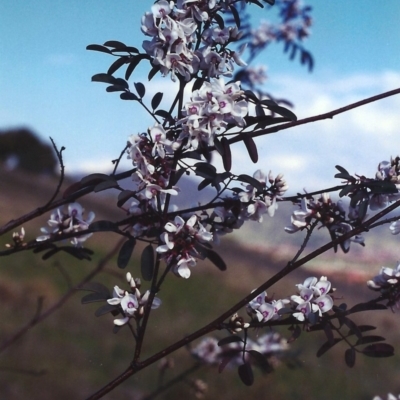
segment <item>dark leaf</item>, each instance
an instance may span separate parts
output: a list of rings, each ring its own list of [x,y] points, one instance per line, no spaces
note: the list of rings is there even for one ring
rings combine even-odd
[[[104,46],[115,48],[117,48],[121,49],[126,47],[127,46],[123,43],[119,41],[113,40],[111,40],[104,43]]]
[[[108,313],[118,309],[118,306],[107,304],[106,304],[102,306],[95,311],[95,316],[99,317],[100,316],[104,315]]]
[[[109,290],[106,286],[100,283],[96,282],[88,282],[84,284],[79,286],[78,289],[81,290],[91,291],[97,293],[101,293],[110,297],[111,297]]]
[[[229,172],[231,170],[232,164],[232,159],[230,147],[228,139],[226,137],[222,137],[221,142],[222,147],[223,149],[223,153],[222,158],[225,171]]]
[[[87,50],[90,50],[102,52],[106,53],[111,54],[111,51],[107,48],[103,46],[95,44],[91,44],[86,47]]]
[[[127,201],[133,197],[135,193],[136,192],[128,190],[124,190],[120,192],[118,196],[117,206],[120,207],[126,203],[126,201]]]
[[[109,68],[107,72],[107,74],[111,75],[115,72],[123,65],[128,62],[128,57],[121,57],[115,61]]]
[[[355,365],[356,357],[356,352],[354,348],[350,348],[345,351],[345,361],[347,366],[351,368]]]
[[[173,116],[172,118],[171,114],[164,110],[158,110],[153,114],[160,116],[173,124],[175,122]]]
[[[110,221],[102,220],[101,221],[97,221],[90,224],[89,229],[90,231],[95,232],[110,231],[114,231],[118,228],[116,224]]]
[[[361,222],[363,220],[366,215],[368,209],[369,203],[369,198],[365,198],[360,202],[358,210],[358,218]]]
[[[239,14],[237,10],[234,6],[231,5],[230,7],[230,11],[231,11],[235,21],[237,28],[240,28],[240,24],[241,20]]]
[[[335,178],[342,179],[350,181],[354,181],[354,178],[352,176],[342,173],[338,173],[334,175]]]
[[[129,86],[128,82],[124,79],[120,78],[116,78],[114,84],[118,86],[124,87],[127,90],[129,90]]]
[[[254,379],[252,368],[250,364],[251,363],[246,362],[245,363],[239,366],[238,368],[238,372],[239,376],[243,383],[247,386],[252,386]]]
[[[108,86],[106,89],[107,92],[125,92],[126,88],[123,86],[117,85],[119,86],[113,85],[112,86]]]
[[[126,70],[125,75],[125,79],[128,80],[129,80],[130,77],[134,70],[142,59],[144,58],[137,56],[136,57],[132,57]]]
[[[46,253],[42,256],[42,260],[46,260],[48,259],[60,251],[61,250],[57,247],[54,248]]]
[[[377,303],[361,303],[352,307],[349,311],[351,313],[360,312],[370,310],[385,310],[388,308],[385,305]]]
[[[151,105],[153,110],[155,110],[159,105],[163,97],[163,93],[161,92],[157,92],[153,97],[151,101]]]
[[[262,8],[264,8],[264,6],[257,0],[251,0],[252,3],[257,5]],[[266,1],[268,0],[263,0]],[[270,0],[272,1],[274,0]]]
[[[95,174],[91,174],[82,178],[80,182],[81,187],[84,187],[94,185],[104,181],[106,181],[110,179],[110,176],[105,174],[97,173],[93,173]]]
[[[271,373],[273,370],[273,368],[269,362],[266,356],[255,350],[251,350],[247,352],[255,361],[255,362],[259,368],[261,368],[263,372],[267,373]]]
[[[337,165],[334,167],[338,170],[339,170],[340,173],[350,176],[350,175],[347,170],[339,165]]]
[[[308,314],[308,316],[307,317],[309,321],[311,326],[316,324],[318,322],[319,318],[319,316],[318,311],[313,313],[312,312]]]
[[[211,179],[211,180],[215,178],[217,171],[215,167],[208,163],[204,162],[200,162],[193,165],[196,169],[195,171],[196,175],[200,176],[207,179]]]
[[[114,325],[113,329],[113,333],[115,334],[119,332],[120,330],[124,325],[120,326],[118,325]]]
[[[277,313],[278,313],[278,315],[290,314],[294,314],[293,313],[292,309],[287,307],[282,307],[284,308],[280,308]]]
[[[353,321],[346,317],[343,317],[342,321],[347,327],[351,329],[351,330],[359,339],[362,338],[362,333],[358,328],[358,327]]]
[[[71,196],[75,193],[81,189],[82,189],[82,187],[80,182],[75,182],[66,189],[63,193],[63,198],[65,199]]]
[[[284,107],[272,105],[271,105],[267,107],[269,109],[275,113],[287,118],[292,121],[296,121],[297,120],[297,116],[291,111]]]
[[[145,247],[142,253],[141,258],[141,270],[142,276],[145,281],[149,281],[152,279],[154,270],[154,252],[152,247],[150,243],[149,245]]]
[[[216,149],[221,156],[223,156],[224,152],[224,149],[219,138],[217,137],[215,137],[214,141],[214,145]]]
[[[120,98],[123,100],[139,100],[139,99],[134,93],[128,92],[123,92],[125,93],[121,93]]]
[[[239,181],[248,183],[254,187],[259,191],[262,192],[263,188],[264,187],[262,183],[256,179],[250,176],[245,174],[242,174],[237,177],[237,178]]]
[[[260,103],[268,107],[269,106],[278,106],[278,104],[274,101],[270,99],[263,99],[265,100],[261,100]]]
[[[247,98],[252,100],[256,103],[260,102],[259,101],[258,97],[250,90],[245,90],[244,93]]]
[[[359,324],[358,329],[361,332],[365,332],[369,331],[377,329],[376,328],[376,327],[368,325],[360,325]],[[355,334],[352,330],[349,330],[348,334],[346,335],[349,336]]]
[[[375,335],[368,335],[370,336],[365,336],[357,340],[356,344],[355,344],[356,346],[364,344],[372,343],[377,342],[384,341],[386,340],[384,337]]]
[[[326,323],[323,325],[323,329],[327,338],[328,342],[332,345],[334,345],[334,337],[332,329],[330,323]]]
[[[106,190],[112,188],[118,188],[119,186],[117,181],[110,179],[109,180],[102,182],[98,184],[94,187],[93,191],[97,193],[98,192]]]
[[[160,69],[160,66],[156,65],[158,66],[153,66],[148,75],[148,80],[150,81]]]
[[[184,173],[185,173],[186,169],[184,168],[180,168],[182,169],[177,170],[172,176],[170,180],[170,185],[172,185],[172,186],[176,185]]]
[[[89,249],[87,249],[74,247],[64,246],[58,249],[61,250],[75,257],[80,260],[81,260],[85,259],[90,261],[91,259],[90,255],[89,257],[89,253],[90,252],[84,251]]]
[[[338,338],[334,338],[333,342],[332,343],[329,341],[325,342],[319,349],[317,352],[316,356],[319,357],[320,357],[337,343],[343,340],[344,339]]]
[[[244,136],[243,134],[243,141],[245,145],[251,160],[252,160],[253,163],[257,163],[258,161],[258,152],[257,147],[252,137],[245,134]]]
[[[301,59],[301,63],[303,64],[307,64],[309,72],[311,72],[313,69],[314,64],[314,60],[311,54],[307,51],[303,49],[302,50]]]
[[[122,245],[118,255],[117,264],[119,268],[123,269],[127,266],[129,262],[136,243],[136,239],[134,238],[130,238]]]
[[[135,47],[131,46],[127,46],[123,48],[119,48],[113,49],[110,51],[114,54],[115,53],[121,52],[134,53],[139,53],[139,50]],[[141,57],[142,58],[144,58],[142,54]]]
[[[362,353],[370,357],[389,357],[394,355],[394,350],[393,346],[390,345],[385,343],[380,343],[376,344],[373,344],[366,347],[362,350]]]
[[[135,82],[134,85],[138,94],[140,98],[143,98],[145,95],[146,89],[145,91],[145,86],[140,82]]]
[[[206,187],[212,183],[212,180],[210,179],[204,179],[203,181],[199,183],[198,187],[198,191],[200,191],[204,189]]]
[[[356,187],[356,186],[352,184],[347,184],[339,193],[339,197],[341,197],[345,196],[350,193],[353,192]]]
[[[94,82],[101,82],[103,83],[114,84],[116,80],[116,78],[106,73],[101,73],[94,75],[91,80]]]
[[[265,2],[271,5],[274,5],[275,4],[275,0],[264,0]]]
[[[87,303],[103,301],[108,299],[110,295],[106,295],[102,293],[91,293],[86,295],[81,299],[81,303],[83,304],[87,304]]]
[[[224,370],[227,365],[234,357],[224,357],[221,361],[218,366],[218,372],[220,373]]]
[[[295,43],[291,42],[290,42],[292,49],[290,56],[289,55],[290,60],[293,60],[295,58],[298,48],[298,47]]]
[[[200,160],[202,159],[201,154],[196,150],[192,151],[189,151],[182,153],[182,159],[186,158],[190,158]]]
[[[257,103],[255,107],[256,115],[257,118],[262,117],[266,116],[265,115],[265,112],[261,104],[259,103]]]
[[[223,346],[231,343],[242,342],[243,342],[243,339],[240,337],[236,335],[232,335],[224,338],[218,341],[218,346]]]
[[[223,17],[219,14],[215,13],[217,14],[214,14],[214,18],[217,24],[219,25],[220,29],[224,29],[224,21]]]
[[[219,270],[224,271],[228,268],[227,267],[225,263],[221,257],[214,251],[210,249],[207,249],[206,257],[216,266]]]
[[[199,77],[199,78],[196,79],[194,83],[192,88],[192,92],[194,92],[196,90],[200,89],[204,81],[204,79]]]

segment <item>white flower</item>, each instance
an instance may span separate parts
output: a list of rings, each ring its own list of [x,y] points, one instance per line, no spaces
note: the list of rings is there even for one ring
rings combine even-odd
[[[389,228],[392,234],[395,235],[399,234],[400,232],[400,220],[398,220],[396,221],[391,223],[390,227]]]
[[[308,219],[313,213],[313,212],[310,208],[309,210],[307,200],[308,199],[304,198],[301,201],[301,206],[300,210],[296,210],[292,213],[291,220],[292,226],[290,227],[284,227],[285,231],[289,233],[293,233],[298,231],[306,227],[309,223]]]

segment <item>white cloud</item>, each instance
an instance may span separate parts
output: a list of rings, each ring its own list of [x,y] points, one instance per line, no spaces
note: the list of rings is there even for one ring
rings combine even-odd
[[[69,66],[75,64],[77,60],[77,56],[74,54],[68,53],[64,54],[61,53],[57,54],[51,54],[46,57],[45,62],[47,64],[49,64],[53,66]]]

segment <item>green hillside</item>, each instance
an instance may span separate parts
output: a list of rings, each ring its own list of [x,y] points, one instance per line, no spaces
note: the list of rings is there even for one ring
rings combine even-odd
[[[86,398],[124,370],[132,359],[133,343],[129,330],[123,329],[117,334],[112,333],[112,316],[108,314],[98,318],[93,315],[100,303],[81,305],[80,300],[86,292],[76,292],[56,311],[2,351],[2,346],[35,317],[39,297],[43,296],[42,313],[54,306],[67,291],[97,266],[100,260],[115,246],[119,238],[100,233],[88,240],[87,246],[95,252],[92,261],[79,261],[62,253],[45,261],[38,255],[26,251],[0,259],[0,317],[2,322],[0,333],[0,399],[62,400]],[[227,262],[228,270],[222,273],[208,262],[199,262],[188,281],[170,276],[158,296],[163,300],[162,308],[152,311],[143,357],[147,357],[206,324],[283,267],[296,251],[300,238],[291,235],[288,245],[283,228],[290,220],[290,211],[283,207],[274,219],[266,218],[264,228],[252,222],[244,229],[224,238],[220,247],[216,249]],[[204,367],[157,397],[161,399],[194,398],[193,379],[201,378],[209,385],[204,399],[299,399],[354,400],[371,399],[375,394],[400,393],[400,384],[397,378],[400,371],[400,358],[377,359],[360,356],[352,370],[344,365],[344,347],[339,347],[316,359],[315,353],[326,340],[324,333],[303,333],[291,347],[291,368],[283,364],[269,375],[256,374],[255,384],[250,388],[241,383],[235,370],[228,368],[220,375],[215,368]],[[366,248],[354,246],[348,255],[330,252],[271,289],[268,294],[283,297],[294,293],[296,283],[300,283],[308,276],[326,274],[337,289],[336,296],[349,305],[372,298],[374,294],[366,288],[365,281],[378,271],[381,265],[393,266],[397,260],[396,243],[400,238],[381,233],[374,235],[368,235]],[[42,205],[50,198],[56,186],[55,179],[0,170],[0,220],[2,224]],[[123,400],[142,399],[156,389],[159,378],[159,367],[154,365],[128,380],[104,398]],[[399,349],[400,314],[388,310],[356,315],[354,321],[379,326],[375,334],[384,336]],[[124,214],[115,208],[115,199],[111,193],[97,199],[92,195],[83,203],[87,211],[95,210],[97,219],[122,219]],[[109,286],[124,285],[124,272],[117,269],[115,256],[93,280]],[[164,383],[194,364],[187,350],[183,349],[173,355],[174,368],[165,372]],[[39,227],[45,226],[48,214],[24,225],[28,241],[40,234]],[[140,245],[127,268],[135,277],[139,274]],[[326,233],[320,231],[313,245],[328,239]],[[1,248],[12,239],[10,233],[0,239]],[[285,327],[279,331],[286,336],[291,335]],[[252,332],[256,336],[263,332]]]

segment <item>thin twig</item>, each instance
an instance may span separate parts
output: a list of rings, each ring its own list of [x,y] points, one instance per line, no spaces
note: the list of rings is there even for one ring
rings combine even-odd
[[[116,171],[122,158],[129,146],[129,144],[127,144],[121,152],[118,158],[117,159],[112,161],[115,164],[114,169],[111,175],[114,176],[116,173]]]
[[[0,346],[0,353],[2,352],[16,341],[25,334],[33,327],[51,315],[57,310],[63,306],[76,291],[86,283],[92,280],[106,265],[118,251],[123,241],[124,240],[120,240],[117,244],[104,258],[100,260],[96,268],[91,271],[87,276],[82,279],[82,281],[72,288],[44,313],[41,313],[41,303],[39,298],[38,302],[38,306],[36,312],[34,316],[28,323],[13,334],[10,338],[3,342]]]
[[[48,202],[43,206],[43,208],[47,208],[54,200],[57,196],[61,188],[62,184],[64,180],[64,172],[65,168],[63,163],[62,152],[66,149],[63,145],[59,151],[53,139],[50,137],[53,147],[55,151],[60,164],[60,178],[56,189],[55,192]]]
[[[154,399],[171,387],[176,384],[183,380],[188,376],[199,369],[202,365],[203,364],[197,363],[195,365],[178,375],[163,385],[159,387],[151,394],[147,396],[146,396],[141,400],[152,400]]]

